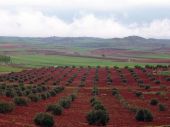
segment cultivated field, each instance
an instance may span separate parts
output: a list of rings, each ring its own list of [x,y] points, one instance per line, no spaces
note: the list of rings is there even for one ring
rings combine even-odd
[[[34,126],[50,123],[49,121],[53,120],[49,126],[53,124],[57,127],[92,127],[100,125],[105,125],[108,127],[123,127],[128,126],[132,127],[149,126],[170,125],[170,84],[170,75],[167,74],[170,68],[169,66],[151,66],[147,65],[146,67],[136,66],[133,68],[126,67],[122,68],[116,67],[99,67],[101,66],[93,67],[78,67],[74,66],[70,67],[66,66],[54,67],[45,67],[34,69],[25,70],[18,72],[0,75],[0,126],[3,127],[36,127]],[[44,113],[50,117],[48,122],[44,122],[43,120],[40,122],[35,118],[36,114],[41,112]],[[7,101],[8,109],[4,109],[1,102],[6,103]],[[60,106],[57,108],[50,108],[50,105],[55,105]],[[166,75],[162,74],[166,71]]]
[[[136,65],[144,66],[147,64],[151,65],[155,65],[159,63],[153,62],[155,63],[143,62],[145,63],[137,62],[132,62],[127,60],[125,61],[109,59],[94,58],[82,57],[69,56],[55,55],[14,55],[16,56],[11,56],[12,62],[14,64],[19,64],[23,66],[30,67],[35,67],[52,66],[86,66],[86,67],[90,65],[91,66],[108,66],[110,67],[114,65],[119,67],[130,66],[128,67],[133,67]],[[166,64],[166,62],[164,63],[160,63],[163,65],[168,65],[168,61]]]

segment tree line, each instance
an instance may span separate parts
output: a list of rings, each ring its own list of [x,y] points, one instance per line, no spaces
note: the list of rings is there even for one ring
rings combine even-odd
[[[11,57],[10,56],[0,55],[0,63],[11,63]]]

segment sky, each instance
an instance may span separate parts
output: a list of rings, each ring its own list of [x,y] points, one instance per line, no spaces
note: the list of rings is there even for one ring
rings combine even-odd
[[[55,36],[66,37],[77,37],[81,36],[86,37],[91,37],[110,38],[132,36],[139,36],[147,38],[170,38],[170,0],[0,0],[0,36],[4,36],[39,37]]]

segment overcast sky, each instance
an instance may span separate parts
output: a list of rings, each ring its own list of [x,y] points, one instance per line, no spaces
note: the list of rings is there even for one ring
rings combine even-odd
[[[170,38],[170,0],[0,0],[0,36],[37,36],[41,37],[48,36],[68,36],[75,37],[79,36],[98,37],[106,38],[121,37],[136,35],[148,38]]]

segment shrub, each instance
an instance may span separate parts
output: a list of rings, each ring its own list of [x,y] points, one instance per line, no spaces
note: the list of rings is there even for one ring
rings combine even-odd
[[[119,93],[118,89],[114,88],[112,90],[112,95],[115,96],[116,94],[120,94]]]
[[[170,81],[170,78],[166,78],[166,81]]]
[[[47,98],[51,97],[51,94],[48,92],[46,92],[46,96]]]
[[[66,98],[63,99],[62,98],[59,102],[59,105],[63,107],[64,108],[69,108],[71,103],[70,99]]]
[[[92,95],[98,95],[99,93],[99,91],[97,87],[93,87],[92,91]]]
[[[26,96],[28,96],[31,92],[31,91],[27,89],[28,90],[26,90],[22,93]]]
[[[5,95],[8,97],[14,97],[15,95],[15,94],[12,90],[8,89],[5,91]]]
[[[45,93],[41,93],[41,95],[40,93],[41,99],[46,100],[47,99],[47,95]]]
[[[62,92],[64,89],[64,87],[56,87],[52,90],[54,90],[56,94]]]
[[[69,96],[72,102],[73,101],[76,99],[76,94],[72,94]]]
[[[93,110],[87,114],[86,118],[89,124],[92,125],[103,125],[103,126],[107,124],[109,120],[109,116],[107,112],[103,110]]]
[[[11,112],[14,108],[14,104],[12,103],[4,102],[0,102],[0,113],[6,113]]]
[[[96,104],[95,106],[94,104],[94,109],[97,110],[106,110],[102,104]]]
[[[156,99],[152,99],[150,102],[151,105],[156,105],[160,102]]]
[[[91,97],[90,103],[92,103],[97,100],[96,99],[94,96],[92,99]]]
[[[143,93],[139,91],[136,91],[135,94],[138,98],[139,97],[143,95]]]
[[[160,81],[158,80],[153,81],[157,84],[160,84]]]
[[[28,104],[28,99],[21,97],[15,97],[14,100],[15,104],[20,106],[24,106]]]
[[[36,102],[38,102],[40,98],[38,95],[34,94],[31,94],[27,97],[29,97],[31,101]]]
[[[23,92],[21,90],[17,90],[16,92],[17,96],[22,96],[23,94]]]
[[[46,111],[49,111],[53,113],[51,114],[57,115],[61,115],[63,111],[63,109],[60,105],[54,104],[50,104],[52,105],[48,105]]]
[[[91,106],[95,107],[93,106],[97,105],[101,105],[101,102],[97,100],[94,100],[91,104]]]
[[[139,109],[136,113],[135,117],[137,121],[142,121],[149,122],[153,120],[153,116],[151,112],[149,110],[145,109]]]
[[[49,92],[51,96],[55,96],[56,94],[57,93],[53,90],[52,90]]]
[[[35,118],[34,119],[34,123],[37,125],[45,127],[52,127],[54,125],[54,121],[53,116],[47,113],[41,113],[43,112],[36,114]]]
[[[166,111],[166,106],[164,104],[160,104],[158,105],[159,107],[159,111]]]
[[[151,89],[150,88],[150,86],[148,85],[146,85],[144,86],[145,90]]]

